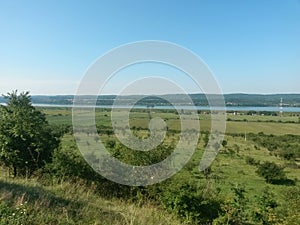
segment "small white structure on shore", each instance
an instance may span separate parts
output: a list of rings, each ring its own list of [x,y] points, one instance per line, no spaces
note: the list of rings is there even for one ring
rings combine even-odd
[[[281,117],[283,113],[283,99],[282,97],[279,105],[280,107],[280,113],[279,111]]]

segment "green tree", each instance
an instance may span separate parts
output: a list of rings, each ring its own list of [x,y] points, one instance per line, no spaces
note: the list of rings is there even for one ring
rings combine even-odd
[[[14,91],[3,96],[7,101],[7,105],[0,107],[0,161],[1,165],[13,170],[13,175],[30,176],[36,170],[44,166],[47,162],[51,161],[51,157],[54,150],[58,145],[59,141],[53,133],[48,123],[44,114],[32,106],[31,99],[28,92],[17,93],[17,91]]]

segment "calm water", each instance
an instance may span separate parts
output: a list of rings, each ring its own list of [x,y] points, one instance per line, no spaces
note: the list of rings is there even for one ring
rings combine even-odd
[[[249,110],[258,111],[266,111],[279,112],[281,108],[277,107],[253,107],[231,106],[227,106],[226,109],[228,111],[251,111]],[[74,106],[72,105],[67,105],[47,104],[33,104],[34,106],[41,107],[65,107],[70,108]],[[300,112],[300,107],[283,107],[283,112]],[[198,110],[210,110],[211,108],[208,106],[196,106],[195,108]],[[175,109],[171,106],[157,106],[153,108],[156,109]],[[190,106],[178,106],[179,109],[183,109],[190,110],[194,109],[194,107]],[[103,105],[99,106],[96,106],[96,108],[110,108],[113,106],[109,105]],[[135,105],[134,108],[145,109],[147,108],[147,106],[139,105]],[[212,109],[215,110],[223,110],[223,108],[219,107],[213,107]],[[131,108],[128,106],[114,106],[117,108]],[[93,106],[87,105],[83,107],[91,107]]]

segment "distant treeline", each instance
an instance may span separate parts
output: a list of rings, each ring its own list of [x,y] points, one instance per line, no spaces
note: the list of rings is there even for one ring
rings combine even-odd
[[[300,107],[300,94],[271,94],[267,95],[257,94],[225,94],[224,96],[225,102],[227,106],[259,106],[257,107],[266,106],[279,106],[281,99],[283,99],[283,106]],[[133,103],[137,104],[151,107],[156,106],[167,106],[171,104],[163,98],[169,99],[172,102],[179,105],[186,105],[187,99],[185,95],[179,94],[171,94],[169,95],[147,96],[144,97],[140,95],[120,96],[118,97],[119,103],[123,105],[127,105]],[[59,104],[68,105],[73,104],[74,95],[61,95],[51,96],[37,95],[32,97],[32,102],[35,104]],[[112,105],[117,98],[117,95],[102,95],[97,97],[97,105]],[[190,97],[196,106],[207,106],[208,102],[205,94],[189,94]],[[88,103],[94,97],[90,96],[83,96],[82,98]],[[217,95],[210,95],[210,99],[217,99],[220,97]],[[4,103],[5,99],[0,96],[0,103]]]

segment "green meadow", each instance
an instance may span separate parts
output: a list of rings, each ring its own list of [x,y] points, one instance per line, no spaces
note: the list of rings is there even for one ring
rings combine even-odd
[[[246,115],[234,115],[227,113],[226,133],[257,133],[262,132],[268,134],[280,135],[291,134],[300,135],[299,123],[300,113],[288,113],[278,116]],[[60,125],[63,124],[72,125],[72,112],[70,108],[40,108],[47,116],[48,121],[52,124]],[[180,130],[180,126],[179,115],[173,112],[164,112],[164,110],[151,110],[152,117],[156,117],[163,118],[168,125],[169,128],[173,130]],[[149,120],[149,116],[147,110],[137,109],[130,113],[130,123],[131,127],[139,127],[144,129],[148,128]],[[96,109],[96,124],[111,128],[111,122],[110,117],[111,113],[109,109]],[[209,131],[211,124],[211,118],[209,114],[199,114],[200,128],[203,131]]]

